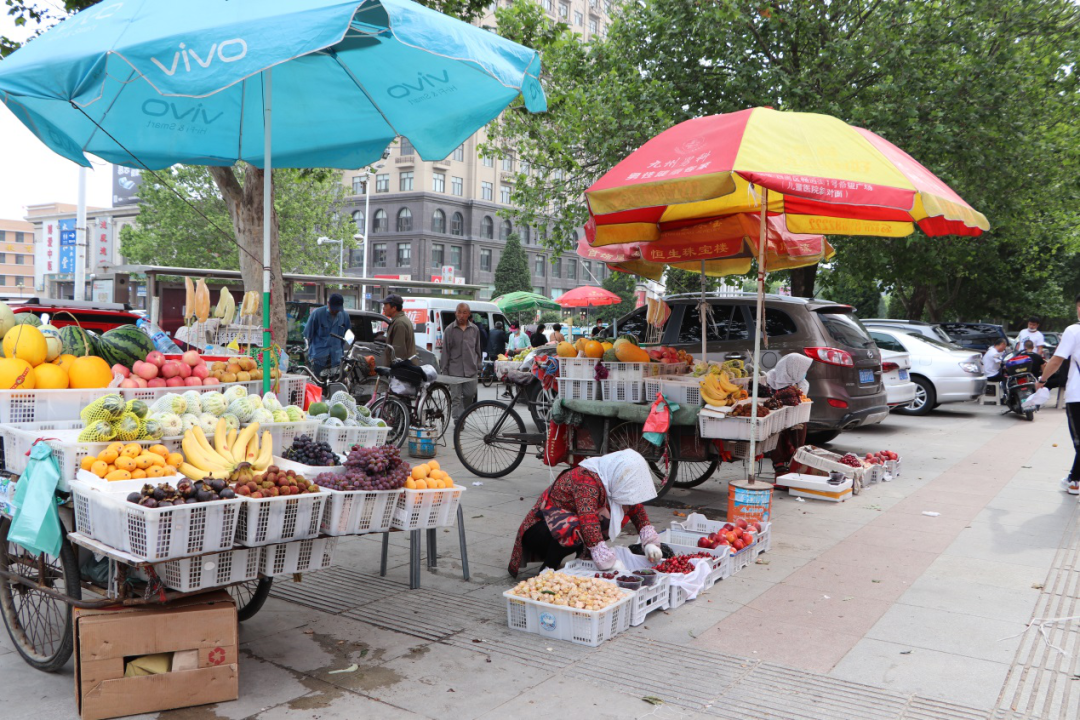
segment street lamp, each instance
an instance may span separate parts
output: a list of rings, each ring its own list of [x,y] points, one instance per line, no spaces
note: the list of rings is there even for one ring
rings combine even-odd
[[[339,277],[343,276],[343,240],[337,240],[324,236],[317,239],[317,245],[332,244],[336,243],[339,244]]]
[[[388,146],[378,163],[369,166],[362,171],[365,175],[364,231],[362,235],[358,233],[354,235],[354,240],[362,242],[363,250],[362,272],[361,276],[362,280],[367,279],[367,270],[369,251],[369,235],[371,226],[370,205],[371,184],[376,172],[383,167],[390,154],[390,150]],[[362,283],[361,290],[361,309],[367,309],[367,285]]]

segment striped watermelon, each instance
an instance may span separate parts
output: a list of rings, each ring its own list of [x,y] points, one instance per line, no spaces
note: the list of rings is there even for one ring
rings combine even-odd
[[[31,312],[23,312],[15,314],[15,324],[24,324],[39,327],[43,324],[40,317]]]
[[[109,365],[120,364],[130,368],[136,360],[145,360],[148,354],[155,349],[151,338],[137,327],[133,325],[123,325],[106,332],[97,341],[97,354],[105,360]]]
[[[64,352],[79,357],[97,354],[97,344],[94,336],[77,325],[73,324],[58,329]]]

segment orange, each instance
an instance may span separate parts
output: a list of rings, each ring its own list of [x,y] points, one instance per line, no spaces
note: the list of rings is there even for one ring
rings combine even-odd
[[[115,464],[118,470],[124,470],[129,472],[137,468],[136,461],[132,458],[125,455],[116,458]]]
[[[94,474],[101,478],[105,478],[109,470],[109,465],[101,460],[94,460],[90,469]]]
[[[65,373],[69,373],[72,365],[77,358],[73,355],[69,354],[62,354],[51,362],[56,365],[57,365],[63,369]]]
[[[143,479],[147,477],[146,471],[142,469],[136,469],[131,472],[131,479]]]
[[[74,389],[91,388],[106,388],[114,377],[110,365],[100,357],[92,356],[78,357],[72,362],[69,371],[69,386]]]
[[[91,455],[86,455],[80,462],[80,468],[83,470],[91,471],[93,463],[98,459]]]
[[[153,465],[146,470],[147,477],[152,478],[156,478],[161,477],[165,474],[164,471],[164,466]]]
[[[426,481],[421,479],[415,481],[415,489],[420,490],[424,490],[428,489],[428,485]]]
[[[137,468],[145,470],[154,464],[152,457],[157,457],[161,460],[160,456],[154,455],[150,453],[143,453],[134,459],[136,464]]]
[[[179,467],[184,461],[183,457],[180,453],[172,452],[174,453],[169,453],[166,459],[166,464],[175,468]]]
[[[110,464],[114,463],[119,456],[118,450],[114,450],[110,448],[103,451],[98,455],[98,459]]]
[[[155,454],[163,458],[167,458],[169,454],[169,450],[163,445],[159,444],[155,444],[147,448],[147,452]]]
[[[125,445],[120,454],[133,459],[137,457],[143,452],[143,448],[138,443],[130,443]]]
[[[430,460],[427,464],[430,469],[437,470],[441,469],[440,463],[436,460]]]
[[[131,473],[125,470],[119,469],[107,474],[104,478],[110,481],[128,480],[132,479]]]

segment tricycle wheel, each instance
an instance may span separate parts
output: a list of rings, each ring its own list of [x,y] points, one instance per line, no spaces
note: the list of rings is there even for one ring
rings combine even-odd
[[[12,579],[0,577],[0,613],[16,649],[26,662],[34,668],[47,672],[56,672],[65,665],[73,652],[72,605]],[[0,569],[23,576],[38,586],[59,592],[74,600],[82,599],[77,558],[65,535],[62,541],[59,556],[33,555],[7,538],[11,521],[0,517]]]
[[[719,463],[719,459],[714,459],[703,461],[678,460],[678,471],[673,480],[673,485],[678,488],[685,489],[697,487],[712,477]]]
[[[269,595],[273,580],[272,578],[263,578],[229,586],[228,590],[236,603],[238,621],[242,622],[251,618],[261,609]]]
[[[615,452],[626,449],[636,450],[646,459],[651,469],[657,494],[656,501],[664,496],[674,483],[673,479],[677,477],[679,462],[674,460],[666,439],[659,447],[643,438],[641,424],[625,422],[612,429],[608,438],[608,452]]]

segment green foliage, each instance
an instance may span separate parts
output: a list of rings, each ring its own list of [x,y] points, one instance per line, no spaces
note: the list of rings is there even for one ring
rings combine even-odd
[[[562,314],[561,312],[552,310],[545,310],[540,317],[539,322],[550,325],[552,323],[559,323],[563,321]]]
[[[157,173],[167,184],[146,172],[140,192],[141,206],[136,225],[121,230],[121,254],[132,263],[218,269],[240,269],[240,260],[229,215],[217,185],[205,166],[178,166]],[[279,169],[274,171],[275,205],[281,240],[281,265],[289,272],[337,275],[338,246],[334,244],[319,246],[316,240],[321,236],[346,239],[345,249],[353,247],[355,228],[351,217],[337,213],[345,191],[334,172]],[[242,183],[243,175],[238,166],[235,174]],[[181,193],[182,199],[170,189],[170,185]],[[202,215],[191,208],[189,201]]]
[[[493,297],[498,297],[516,291],[532,292],[533,290],[527,256],[521,245],[519,237],[516,233],[511,233],[508,237],[495,271]]]
[[[609,305],[590,309],[590,317],[601,322],[609,322],[631,312],[635,305],[634,293],[638,280],[636,276],[620,272],[612,272],[602,283],[603,288],[616,294],[621,298],[621,304]]]
[[[815,296],[832,301],[851,305],[855,308],[858,315],[863,318],[878,318],[882,297],[876,282],[869,282],[832,269],[818,275],[818,287]]]

